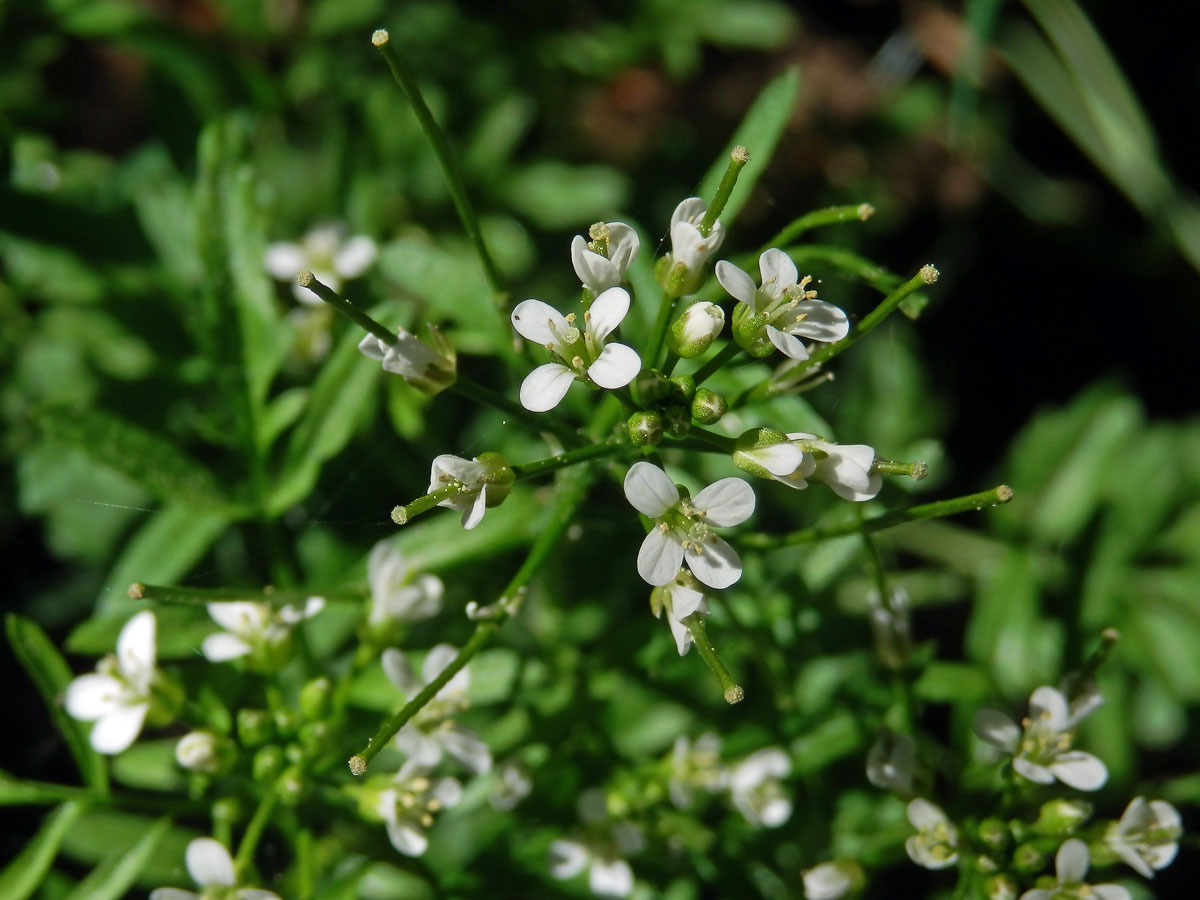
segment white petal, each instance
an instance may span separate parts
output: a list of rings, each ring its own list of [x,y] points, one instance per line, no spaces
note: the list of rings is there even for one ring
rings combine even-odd
[[[1039,764],[1034,763],[1024,757],[1018,755],[1013,758],[1013,766],[1015,771],[1026,779],[1039,784],[1052,784],[1056,778],[1049,769]]]
[[[640,240],[635,230],[627,224],[618,222],[607,223],[609,230],[609,259],[620,273],[624,273],[637,255],[640,248]]]
[[[624,492],[631,505],[641,513],[651,518],[657,518],[679,502],[680,496],[675,485],[661,468],[649,462],[639,461],[631,466],[624,479]]]
[[[947,817],[940,807],[922,798],[916,798],[909,803],[906,813],[911,824],[920,831],[935,829],[948,821]]]
[[[730,545],[720,538],[714,537],[702,543],[698,554],[690,544],[685,553],[685,559],[694,576],[702,583],[716,589],[722,589],[730,586],[740,580],[742,568],[738,554]]]
[[[147,686],[154,670],[156,654],[156,622],[153,612],[143,611],[132,617],[122,629],[118,638],[116,648],[118,663],[121,670],[130,680],[143,687]]]
[[[135,705],[119,707],[109,712],[97,721],[90,734],[90,744],[99,754],[114,755],[122,752],[132,745],[141,731],[148,709],[148,703],[140,703]]]
[[[787,754],[777,747],[767,747],[753,753],[736,766],[730,777],[730,790],[735,794],[747,794],[768,779],[784,777],[790,773],[791,765]]]
[[[1101,900],[1131,900],[1131,896],[1128,890],[1120,885],[1112,884],[1091,885],[1092,892]]]
[[[667,620],[677,647],[679,655],[682,656],[686,654],[693,641],[691,634],[686,624],[682,622],[674,614],[668,614]]]
[[[997,710],[987,709],[980,709],[975,714],[973,724],[975,733],[984,740],[1009,752],[1014,752],[1022,734],[1021,728],[1007,716]]]
[[[512,311],[511,320],[514,327],[523,337],[540,345],[553,344],[557,350],[561,346],[555,330],[560,334],[570,327],[564,316],[548,304],[536,299],[527,299],[518,304]]]
[[[678,619],[683,619],[699,610],[706,612],[703,593],[685,585],[676,585],[669,588],[671,600],[672,612]]]
[[[381,655],[381,663],[386,676],[399,690],[406,699],[418,693],[423,684],[417,680],[406,654],[396,648],[386,648]]]
[[[429,490],[431,492],[445,485],[444,476],[469,486],[478,482],[486,473],[485,466],[481,463],[450,454],[441,454],[432,460]]]
[[[432,790],[433,796],[446,808],[455,806],[462,799],[463,791],[461,784],[455,778],[443,777],[435,781]]]
[[[208,603],[207,610],[214,621],[227,630],[243,636],[261,634],[270,623],[271,611],[268,605],[252,601],[229,601]]]
[[[816,461],[815,476],[835,489],[840,486],[850,493],[864,492],[869,488],[870,478],[868,471],[854,461],[835,452],[825,459]]]
[[[565,840],[555,840],[549,845],[551,875],[559,879],[568,879],[582,871],[588,862],[589,854],[587,848],[577,842]]]
[[[377,247],[373,240],[365,236],[356,236],[351,238],[341,246],[334,257],[333,263],[336,270],[343,278],[353,279],[361,275],[375,261],[377,254]]]
[[[446,752],[463,763],[469,771],[476,775],[486,774],[492,767],[492,755],[488,745],[472,732],[455,726],[451,729],[440,733],[441,742]]]
[[[428,841],[423,833],[406,822],[395,823],[387,822],[387,830],[389,839],[396,850],[405,855],[412,857],[420,857],[428,847]]]
[[[189,843],[186,850],[186,863],[188,871],[195,883],[200,887],[219,886],[231,886],[235,884],[235,877],[233,861],[229,853],[223,845],[211,838],[198,838]]]
[[[590,378],[600,387],[610,389],[623,387],[631,382],[638,374],[641,369],[640,356],[631,348],[621,343],[610,343],[605,347],[587,370]]]
[[[149,900],[203,900],[199,894],[192,892],[174,888],[159,888],[152,891],[149,896]]]
[[[833,304],[818,300],[807,300],[800,303],[788,314],[805,317],[785,329],[793,334],[824,342],[833,342],[843,339],[849,332],[849,320],[845,312]]]
[[[1103,786],[1107,779],[1107,770],[1103,762],[1094,756],[1083,751],[1069,751],[1058,755],[1048,768],[1061,782],[1079,790],[1096,790]]]
[[[782,331],[772,325],[768,324],[766,328],[767,335],[772,344],[786,356],[795,360],[808,360],[809,355],[802,341],[792,335]]]
[[[520,401],[526,409],[536,412],[543,412],[555,408],[565,395],[575,377],[573,372],[565,366],[555,363],[548,363],[534,369],[524,380],[520,389]]]
[[[630,295],[621,287],[611,287],[595,298],[588,311],[591,333],[602,341],[617,328],[628,312],[630,304]]]
[[[699,222],[708,210],[705,201],[700,198],[693,197],[684,200],[679,203],[673,212],[671,219],[672,226],[680,222]]]
[[[760,255],[760,263],[761,285],[764,293],[773,299],[778,297],[784,289],[797,283],[798,279],[798,272],[794,263],[787,254],[777,248],[770,248]]]
[[[778,477],[784,477],[794,474],[804,461],[805,453],[797,446],[786,442],[772,445],[752,451],[752,458],[761,465],[772,475]]]
[[[786,797],[771,797],[759,811],[759,818],[764,826],[773,828],[782,825],[790,818],[792,811],[792,804]]]
[[[715,267],[715,274],[722,287],[734,298],[744,303],[756,312],[756,293],[757,289],[751,277],[737,266],[725,260],[720,260]]]
[[[1083,881],[1086,876],[1090,860],[1089,852],[1085,843],[1077,839],[1071,839],[1064,842],[1060,847],[1056,855],[1056,870],[1058,881],[1062,884],[1075,884]]]
[[[363,354],[369,358],[380,361],[384,360],[390,348],[379,338],[372,334],[368,334],[358,343],[358,348]]]
[[[71,681],[67,688],[64,703],[67,712],[74,718],[86,721],[92,721],[109,714],[121,706],[125,688],[119,681],[110,675],[98,673],[90,673],[78,677]]]
[[[1055,892],[1051,890],[1038,888],[1027,891],[1020,896],[1019,900],[1051,900]]]
[[[294,243],[286,242],[276,242],[270,244],[265,251],[263,263],[265,269],[273,278],[283,281],[293,281],[301,271],[309,268],[308,259],[301,247]]]
[[[1055,688],[1048,686],[1041,686],[1034,691],[1030,698],[1030,716],[1035,722],[1035,728],[1039,725],[1051,729],[1057,733],[1067,730],[1069,719],[1069,705],[1064,695]]]
[[[481,522],[486,510],[487,489],[485,485],[483,490],[479,491],[476,495],[472,504],[464,510],[461,520],[461,524],[464,530],[471,530]]]
[[[703,511],[703,519],[713,525],[724,527],[740,524],[751,516],[755,507],[755,496],[753,490],[747,482],[739,478],[731,477],[717,481],[698,492],[693,499],[692,506]]]
[[[877,473],[871,473],[867,476],[865,488],[861,490],[857,490],[852,487],[837,481],[828,482],[829,486],[836,494],[844,499],[856,502],[862,502],[875,498],[882,486],[882,477]]]
[[[1154,872],[1150,865],[1142,857],[1137,850],[1122,840],[1114,840],[1110,838],[1109,845],[1125,862],[1146,879],[1154,877]]]
[[[640,548],[637,560],[637,569],[640,576],[649,584],[659,586],[668,584],[677,576],[683,561],[684,553],[682,546],[661,533],[657,528],[653,528],[646,536]]]
[[[601,896],[609,896],[622,897],[627,896],[633,889],[633,874],[628,864],[623,860],[609,860],[595,859],[592,863],[589,876],[589,887],[594,894]]]
[[[574,269],[581,283],[593,291],[601,291],[618,284],[622,279],[622,272],[612,261],[588,249],[586,239],[577,234],[573,239],[571,247],[571,257]]]
[[[261,889],[251,888],[241,888],[236,893],[237,900],[281,900],[281,898],[275,893]]]
[[[422,664],[422,678],[425,684],[429,684],[441,674],[454,660],[458,655],[458,649],[447,643],[439,643],[429,650]],[[450,687],[454,680],[445,687]],[[461,673],[456,673],[456,677]]]
[[[415,725],[409,722],[399,730],[393,739],[396,748],[406,756],[410,762],[414,763],[423,768],[430,768],[437,765],[441,761],[443,754],[443,746],[441,742],[433,737],[425,734]]]
[[[232,660],[248,654],[252,649],[249,644],[232,634],[224,632],[207,636],[202,643],[202,653],[210,662],[220,662]]]

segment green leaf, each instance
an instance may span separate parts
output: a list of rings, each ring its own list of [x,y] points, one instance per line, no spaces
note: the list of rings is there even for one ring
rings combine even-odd
[[[0,769],[0,806],[42,805],[58,803],[80,789],[71,787],[21,779]]]
[[[24,900],[38,888],[57,855],[60,846],[85,808],[83,802],[71,801],[62,805],[49,815],[38,832],[0,873],[0,896],[7,900]]]
[[[296,387],[284,391],[272,399],[266,407],[262,418],[259,423],[258,444],[266,451],[282,432],[295,423],[308,405],[310,398],[310,391],[303,387]]]
[[[151,741],[141,740],[113,759],[113,779],[120,783],[138,789],[168,793],[186,793],[187,777],[177,764],[175,754],[177,738]],[[196,653],[193,645],[192,654]]]
[[[992,686],[986,673],[974,664],[943,661],[934,661],[927,666],[913,685],[914,694],[920,699],[936,703],[959,703],[967,705],[977,705],[992,695]]]
[[[697,194],[707,202],[711,201],[728,166],[729,154],[734,146],[744,146],[750,151],[750,160],[741,171],[738,181],[721,216],[721,220],[727,227],[734,222],[769,163],[794,108],[800,85],[800,75],[798,67],[792,67],[766,85],[746,114],[725,151],[712,166],[702,180]]]
[[[599,165],[571,165],[555,160],[543,160],[528,165],[512,174],[507,181],[506,192],[509,201],[515,209],[546,230],[583,228],[615,213],[625,204],[630,192],[630,180],[617,169]]]
[[[88,739],[91,725],[72,719],[58,700],[74,676],[67,663],[41,628],[34,621],[9,613],[5,622],[8,639],[16,657],[35,684],[56,726],[65,739],[85,783],[104,793],[109,788],[104,760],[91,746]]]
[[[153,817],[106,808],[87,810],[67,832],[61,843],[63,855],[85,864],[98,865],[118,854],[132,854],[159,820]],[[147,887],[177,884],[188,877],[182,872],[187,843],[201,835],[193,829],[170,824],[154,849],[134,877],[138,886]]]
[[[115,851],[83,878],[63,900],[119,900],[130,889],[157,849],[159,843],[170,827],[170,818],[164,817],[153,824],[149,829],[130,849]]]

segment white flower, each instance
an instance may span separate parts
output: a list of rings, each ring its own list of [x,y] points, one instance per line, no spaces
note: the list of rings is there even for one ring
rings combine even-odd
[[[211,662],[229,661],[252,653],[270,655],[284,645],[294,626],[320,612],[325,606],[324,597],[315,596],[307,598],[303,607],[288,605],[276,610],[266,603],[251,601],[212,602],[206,605],[209,615],[227,631],[207,636],[202,645],[202,653]]]
[[[694,358],[703,354],[722,330],[725,322],[724,310],[718,305],[708,301],[697,301],[686,308],[683,312],[672,324],[668,334],[669,345],[672,351],[682,358]]]
[[[907,817],[918,833],[907,838],[905,848],[912,861],[925,868],[933,870],[944,869],[954,864],[958,858],[958,834],[956,828],[939,806],[921,798],[916,798],[907,805]]]
[[[717,734],[710,732],[700,735],[694,742],[682,734],[677,738],[672,751],[671,762],[671,771],[668,788],[672,802],[682,810],[691,807],[695,788],[710,793],[719,792],[727,786],[729,772],[720,764],[721,739]]]
[[[886,600],[882,599],[878,590],[871,590],[868,596],[869,617],[876,653],[884,664],[894,670],[901,670],[910,658],[912,647],[912,634],[910,605],[907,593],[901,586],[894,586],[889,591]]]
[[[790,761],[784,750],[774,747],[768,747],[754,753],[735,766],[730,773],[727,781],[731,800],[747,820],[756,827],[778,827],[789,819],[792,811],[792,803],[779,779],[788,776],[791,768]]]
[[[1096,706],[1089,702],[1072,714],[1066,697],[1053,687],[1041,686],[1030,697],[1030,716],[1019,726],[1001,712],[986,709],[976,712],[974,730],[983,739],[1013,754],[1013,768],[1029,781],[1048,785],[1056,779],[1079,790],[1097,790],[1107,781],[1107,770],[1103,763],[1091,754],[1071,749],[1075,729],[1081,717]]]
[[[747,430],[736,439],[732,459],[736,466],[757,477],[781,481],[792,487],[805,487],[803,477],[811,473],[815,467],[815,461],[802,447],[790,441],[788,436],[774,428],[762,427]]]
[[[625,281],[627,269],[639,252],[640,242],[635,230],[624,223],[611,222],[594,224],[590,230],[591,242],[580,235],[574,236],[571,247],[571,258],[576,273],[584,287],[596,294],[620,285]]]
[[[707,206],[702,199],[695,197],[683,200],[673,212],[670,225],[671,251],[666,254],[661,264],[660,282],[674,297],[694,293],[702,283],[706,263],[719,248],[724,238],[723,226],[719,220],[714,222],[708,236],[701,234],[699,226],[707,211]]]
[[[742,347],[755,356],[768,356],[772,345],[791,359],[808,359],[808,352],[797,335],[822,342],[833,342],[843,339],[849,331],[849,321],[845,313],[834,305],[815,299],[816,291],[807,290],[811,277],[799,281],[796,266],[785,253],[777,249],[769,249],[760,256],[761,287],[756,287],[750,276],[727,260],[719,261],[716,266],[717,278],[726,291],[740,302],[734,313],[734,337]]]
[[[524,379],[520,391],[520,401],[525,408],[535,412],[548,411],[558,405],[575,379],[609,389],[622,388],[631,382],[641,369],[641,359],[634,350],[624,344],[604,342],[626,316],[630,303],[629,294],[622,288],[612,287],[598,295],[584,314],[584,326],[582,330],[575,325],[575,314],[564,316],[544,302],[533,299],[524,300],[515,307],[511,316],[512,325],[523,337],[547,347],[554,361],[536,368]]]
[[[435,813],[458,803],[462,795],[462,787],[457,780],[448,777],[430,778],[425,767],[415,760],[408,760],[396,774],[392,786],[379,794],[375,810],[384,820],[389,838],[396,850],[405,855],[415,857],[422,855],[428,846],[425,830],[432,826]]]
[[[452,718],[470,706],[466,694],[469,684],[469,671],[465,667],[456,673],[420,711],[401,728],[394,738],[397,747],[415,762],[426,767],[437,766],[445,752],[459,760],[475,775],[490,771],[492,760],[490,749],[475,733],[457,725]],[[406,699],[410,699],[441,674],[457,655],[457,650],[449,644],[439,644],[430,650],[424,659],[420,680],[416,677],[405,654],[393,647],[382,653],[382,665],[387,676]]]
[[[221,767],[218,739],[213,733],[205,730],[194,730],[184,735],[176,744],[175,753],[176,760],[181,767],[193,771],[213,774]]]
[[[701,490],[694,498],[681,497],[679,490],[662,469],[648,462],[639,461],[630,468],[624,480],[624,492],[630,503],[641,513],[655,520],[655,525],[646,536],[639,551],[637,566],[640,576],[651,585],[667,585],[675,579],[685,561],[697,579],[710,587],[720,589],[730,586],[740,578],[742,570],[739,556],[726,542],[712,533],[711,526],[725,527],[741,524],[753,513],[755,502],[753,491],[745,481],[737,478],[722,479]]]
[[[855,862],[847,860],[837,860],[821,863],[802,872],[806,900],[838,900],[862,886],[865,880],[861,867]]]
[[[160,888],[151,892],[148,900],[204,900],[216,896],[234,898],[238,900],[281,900],[275,893],[261,889],[247,888],[235,889],[236,881],[233,860],[224,846],[213,838],[197,838],[188,843],[185,856],[187,870],[192,879],[201,889],[200,893],[171,888]],[[210,892],[210,888],[219,889]]]
[[[456,379],[456,355],[453,347],[438,329],[428,327],[429,337],[437,346],[432,348],[404,328],[397,328],[397,341],[392,345],[373,334],[367,334],[358,344],[359,350],[367,357],[381,362],[383,370],[401,376],[412,385],[425,393],[433,395],[453,384]]]
[[[532,790],[532,775],[525,766],[515,761],[505,761],[495,767],[492,773],[491,789],[489,795],[489,802],[497,811],[506,811],[514,809]]]
[[[373,547],[368,559],[368,579],[371,595],[371,604],[367,624],[374,626],[395,622],[414,622],[434,617],[442,609],[443,583],[436,575],[420,574],[415,577],[399,551],[388,541],[380,541]]]
[[[141,730],[150,707],[152,684],[156,675],[156,621],[152,612],[144,611],[136,614],[125,624],[118,636],[115,655],[110,655],[98,662],[95,673],[78,676],[67,687],[64,701],[67,712],[76,719],[97,722],[90,733],[90,743],[98,753],[112,755],[124,751],[135,741]]]
[[[693,642],[691,632],[682,620],[696,613],[706,615],[710,613],[702,592],[696,589],[694,580],[687,572],[679,571],[674,580],[667,585],[654,588],[651,594],[651,609],[657,619],[665,611],[669,625],[680,655],[685,655]]]
[[[914,740],[908,735],[885,730],[876,738],[868,753],[866,763],[866,774],[870,783],[878,787],[894,791],[900,794],[911,794],[914,778],[916,774],[916,748]]]
[[[865,501],[875,497],[882,486],[881,476],[872,470],[875,459],[875,450],[867,445],[842,445],[824,440],[810,433],[789,433],[786,437],[805,452],[805,460],[792,474],[775,479],[793,488],[802,489],[807,486],[806,478],[812,478],[825,483],[841,498],[854,501]]]
[[[515,475],[498,453],[488,452],[470,460],[448,454],[436,456],[431,466],[429,494],[455,484],[457,488],[453,494],[439,501],[437,505],[458,510],[463,513],[461,522],[464,529],[471,530],[479,524],[487,508],[496,506],[509,495]]]
[[[1098,898],[1102,900],[1130,900],[1130,894],[1125,888],[1114,884],[1088,885],[1084,883],[1090,861],[1090,855],[1086,844],[1078,839],[1071,839],[1064,842],[1059,849],[1056,856],[1057,889],[1038,888],[1026,891],[1019,900],[1050,900],[1061,897],[1080,898]]]
[[[554,840],[550,846],[550,869],[553,876],[559,879],[569,879],[587,869],[590,889],[595,895],[623,897],[631,893],[634,881],[632,870],[623,857],[639,853],[644,848],[644,836],[637,826],[625,822],[609,823],[604,796],[599,790],[590,789],[581,793],[578,803],[580,817],[589,828],[588,838],[579,840]]]
[[[263,264],[267,272],[277,280],[292,282],[293,295],[301,302],[313,306],[323,306],[323,302],[315,293],[295,283],[296,275],[303,270],[311,270],[317,279],[335,291],[340,290],[343,281],[359,277],[374,261],[378,252],[374,241],[364,236],[356,236],[346,239],[346,227],[339,223],[316,226],[308,231],[298,244],[291,242],[276,242],[269,245],[265,252]]]
[[[1152,878],[1155,870],[1165,868],[1173,861],[1178,851],[1178,841],[1182,831],[1182,820],[1177,810],[1169,803],[1159,800],[1148,802],[1140,795],[1131,801],[1118,822],[1109,828],[1104,840],[1124,861],[1144,877]]]

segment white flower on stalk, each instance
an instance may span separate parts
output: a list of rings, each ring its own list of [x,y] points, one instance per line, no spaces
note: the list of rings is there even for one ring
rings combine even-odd
[[[413,577],[413,572],[401,553],[388,541],[380,541],[373,547],[368,559],[368,580],[371,596],[368,625],[379,626],[395,622],[416,622],[433,617],[440,611],[444,589],[441,579],[426,572]]]
[[[694,358],[703,354],[722,331],[725,321],[724,310],[718,305],[709,301],[698,301],[688,306],[672,324],[668,333],[668,341],[671,350],[682,358]]]
[[[172,888],[159,888],[150,893],[149,900],[210,900],[217,897],[240,900],[281,900],[274,892],[253,888],[236,888],[236,878],[233,860],[227,849],[219,842],[211,838],[197,838],[188,843],[185,855],[186,867],[193,881],[201,889],[200,893]]]
[[[590,891],[599,896],[625,897],[632,892],[634,881],[633,871],[624,858],[642,851],[645,841],[643,833],[636,825],[624,822],[610,823],[603,794],[596,789],[588,789],[579,796],[578,805],[580,817],[587,827],[587,836],[578,840],[558,839],[550,844],[550,872],[556,878],[562,880],[572,878],[587,869]]]
[[[741,524],[753,513],[755,502],[754,493],[745,481],[732,477],[719,480],[700,491],[694,498],[684,496],[661,468],[640,460],[630,468],[624,480],[624,492],[632,506],[656,522],[642,543],[637,562],[638,574],[651,585],[667,585],[674,581],[685,561],[698,581],[717,590],[730,586],[740,578],[742,570],[739,556],[727,543],[712,532],[712,526],[725,527]]]
[[[493,761],[490,749],[475,733],[458,725],[453,718],[470,707],[466,694],[471,679],[465,667],[456,673],[420,711],[401,728],[394,738],[395,745],[413,761],[425,767],[435,767],[446,753],[457,759],[474,774],[484,774],[490,770]],[[423,662],[420,679],[416,676],[405,654],[393,647],[382,653],[382,665],[387,676],[408,701],[442,673],[457,655],[457,650],[449,644],[438,644],[429,651]]]
[[[911,860],[918,865],[931,870],[944,869],[954,864],[958,858],[958,830],[939,806],[921,798],[911,800],[907,807],[907,817],[918,833],[907,838],[905,848]]]
[[[359,351],[371,359],[380,361],[384,370],[401,376],[416,388],[427,394],[434,395],[452,385],[456,379],[456,354],[454,348],[438,329],[428,326],[428,335],[436,347],[431,347],[404,328],[398,328],[396,342],[390,344],[373,334],[367,334],[358,344]]]
[[[525,408],[535,412],[543,412],[554,408],[562,400],[573,381],[578,380],[607,389],[616,389],[628,385],[641,369],[641,359],[632,348],[620,343],[606,343],[606,339],[626,316],[630,303],[629,294],[622,288],[612,286],[598,295],[584,314],[583,329],[577,328],[575,313],[564,316],[548,304],[536,299],[526,299],[515,307],[511,316],[512,325],[523,337],[546,347],[550,352],[553,361],[536,368],[525,378],[520,389],[520,401]]]
[[[324,306],[323,302],[317,294],[295,282],[298,272],[310,270],[318,280],[335,291],[339,291],[343,282],[359,277],[373,264],[377,255],[377,248],[373,240],[365,236],[346,237],[346,228],[341,222],[317,226],[309,230],[299,242],[273,242],[265,250],[263,266],[274,279],[292,282],[292,291],[297,300],[310,306]]]
[[[109,755],[118,754],[131,746],[141,731],[151,704],[151,689],[156,676],[156,621],[152,612],[145,611],[135,614],[123,627],[116,642],[116,651],[98,662],[95,673],[78,676],[67,687],[64,702],[67,712],[76,719],[96,722],[90,734],[90,744],[99,753]]]
[[[589,231],[590,241],[579,234],[574,237],[571,246],[571,256],[574,269],[584,288],[599,294],[610,288],[619,286],[625,281],[628,267],[639,252],[640,241],[634,229],[624,223],[612,222],[593,225]]]
[[[682,620],[694,614],[708,615],[710,611],[705,601],[703,593],[695,588],[696,581],[687,572],[679,571],[674,580],[664,586],[655,587],[651,594],[651,609],[657,619],[666,612],[667,621],[681,656],[686,654],[693,642],[691,632]]]
[[[1098,898],[1102,900],[1130,900],[1130,894],[1124,887],[1114,884],[1088,885],[1084,882],[1090,862],[1090,856],[1087,845],[1079,839],[1069,839],[1061,845],[1056,855],[1056,869],[1057,887],[1052,889],[1036,888],[1022,894],[1020,900],[1059,900],[1063,898]]]
[[[780,780],[790,774],[791,764],[787,755],[781,748],[769,747],[753,753],[732,768],[729,774],[727,784],[732,802],[749,822],[756,827],[778,827],[788,820],[792,812],[792,803]]]
[[[1105,843],[1125,862],[1146,878],[1152,878],[1155,870],[1165,868],[1173,861],[1178,851],[1178,842],[1182,832],[1182,820],[1179,813],[1171,804],[1160,800],[1148,801],[1139,796],[1131,801],[1119,820],[1110,827],[1104,837]]]
[[[883,478],[872,470],[875,460],[875,450],[867,445],[842,445],[822,439],[810,433],[788,433],[787,438],[804,452],[805,460],[793,473],[776,479],[792,488],[805,489],[809,478],[826,483],[836,494],[844,499],[859,502],[875,498],[881,487]]]
[[[728,782],[728,770],[721,764],[720,757],[722,741],[716,733],[709,732],[701,735],[693,741],[683,734],[678,737],[673,747],[670,763],[670,776],[667,788],[672,801],[679,809],[688,809],[692,804],[696,788],[711,794],[724,790]]]
[[[487,508],[499,505],[511,491],[514,474],[500,454],[488,451],[471,460],[448,454],[438,455],[432,462],[428,492],[432,493],[452,485],[457,485],[456,492],[438,502],[438,506],[462,511],[462,527],[469,531],[479,524]]]
[[[218,771],[222,764],[219,740],[213,733],[205,730],[194,730],[184,735],[176,744],[175,753],[176,760],[182,768],[192,771],[212,774]]]
[[[409,759],[398,771],[390,787],[380,792],[376,801],[375,811],[385,822],[389,840],[398,852],[411,857],[421,856],[427,848],[429,842],[424,832],[433,825],[435,812],[457,805],[462,795],[462,786],[456,779],[448,777],[430,777],[426,768],[414,759]]]
[[[323,597],[311,596],[301,606],[289,604],[276,610],[268,604],[255,601],[236,601],[214,602],[207,604],[208,614],[227,631],[212,634],[205,638],[202,645],[202,653],[211,662],[228,661],[252,654],[271,655],[285,644],[295,626],[321,611],[326,603]]]
[[[681,296],[696,292],[703,281],[704,268],[710,258],[719,248],[725,236],[723,226],[719,220],[714,222],[708,235],[702,234],[699,227],[707,211],[707,206],[702,199],[694,197],[683,200],[673,212],[670,225],[671,249],[660,264],[660,283],[674,296]]]
[[[860,866],[855,862],[848,860],[835,860],[821,863],[811,868],[802,871],[802,876],[806,900],[837,900],[860,888],[866,879]]]
[[[817,291],[807,290],[811,277],[799,279],[795,264],[783,251],[772,248],[760,255],[761,286],[756,286],[750,276],[732,263],[722,260],[715,265],[718,280],[728,293],[740,302],[734,313],[734,337],[745,350],[755,356],[767,356],[773,346],[791,359],[803,360],[808,358],[808,353],[800,337],[828,343],[840,340],[849,332],[849,319],[841,309],[829,303],[815,299]]]
[[[499,811],[508,811],[513,809],[531,792],[533,784],[532,776],[527,767],[518,762],[510,760],[499,764],[493,769],[489,802],[492,807]]]
[[[1001,712],[988,709],[977,711],[973,728],[981,738],[1013,754],[1013,767],[1018,774],[1035,783],[1050,784],[1056,779],[1078,790],[1098,790],[1107,781],[1107,769],[1099,759],[1090,754],[1072,749],[1075,729],[1082,717],[1095,708],[1096,703],[1090,702],[1072,711],[1064,694],[1051,686],[1041,686],[1029,697],[1030,714],[1019,726]]]

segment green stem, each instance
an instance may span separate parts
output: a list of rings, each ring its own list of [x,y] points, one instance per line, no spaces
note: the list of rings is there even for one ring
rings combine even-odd
[[[489,282],[497,297],[497,305],[503,310],[507,310],[507,290],[503,278],[488,251],[473,207],[468,196],[460,167],[443,132],[437,123],[424,100],[414,75],[396,51],[386,30],[378,29],[372,36],[372,44],[378,49],[391,70],[395,80],[408,99],[419,122],[434,151],[457,213],[466,233],[480,260]]]
[[[577,432],[550,415],[537,414],[533,413],[508,397],[460,373],[454,383],[449,389],[482,405],[492,407],[508,414],[536,432],[549,432],[553,434],[566,445],[577,447],[583,444],[584,440]]]
[[[244,832],[235,857],[235,867],[239,875],[245,873],[251,864],[254,852],[266,826],[269,822],[278,796],[276,786],[272,784],[261,799],[253,815]]]
[[[924,480],[928,473],[928,465],[922,461],[904,462],[880,459],[876,458],[871,467],[872,471],[887,475],[907,476],[916,481]]]
[[[667,356],[661,370],[662,376],[670,378],[672,373],[680,358],[674,351],[668,348]]]
[[[297,275],[297,283],[315,293],[322,300],[365,330],[374,335],[389,346],[395,346],[398,341],[397,334],[340,295],[331,288],[316,279],[312,272],[305,270]]]
[[[327,601],[361,601],[363,592],[341,590],[333,592],[313,591],[303,592],[266,590],[250,588],[207,588],[184,586],[149,585],[138,582],[130,585],[126,594],[133,599],[144,599],[155,603],[168,604],[201,605],[214,602],[251,601],[268,604],[274,608],[290,604],[303,604],[310,596],[319,595]]]
[[[351,772],[356,775],[363,775],[371,761],[406,723],[434,698],[437,694],[491,639],[504,621],[510,616],[533,578],[553,553],[583,500],[591,481],[591,468],[580,468],[568,474],[558,495],[554,510],[531,548],[530,552],[494,606],[496,613],[477,626],[475,631],[448,666],[382,726],[362,750],[348,761]]]
[[[720,452],[731,455],[736,448],[736,439],[715,433],[698,426],[693,426],[689,432],[689,435]]]
[[[962,513],[1008,502],[1012,496],[1012,490],[1005,484],[992,489],[956,498],[912,506],[868,519],[822,528],[805,528],[780,535],[757,533],[743,535],[738,542],[743,546],[758,549],[770,549],[780,547],[814,543],[860,532],[873,532],[907,523]]]
[[[653,368],[662,349],[666,333],[669,326],[676,297],[669,288],[664,290],[659,309],[653,328],[646,352],[642,359],[644,368]]]
[[[937,277],[937,270],[928,264],[916,275],[911,278],[890,294],[873,310],[853,327],[844,339],[830,344],[823,344],[806,360],[798,364],[788,375],[792,376],[797,375],[842,353],[873,330],[898,308],[903,300],[922,286],[933,283]]]
[[[731,339],[720,351],[701,366],[693,375],[696,387],[701,386],[703,382],[726,364],[743,352],[743,348]]]
[[[712,201],[707,207],[704,217],[698,226],[699,233],[705,237],[709,235],[718,218],[723,211],[735,186],[741,170],[748,163],[750,158],[747,149],[742,146],[735,146],[730,155],[730,161],[719,185]]]
[[[792,221],[761,247],[760,253],[767,249],[784,247],[812,228],[851,221],[867,221],[876,211],[869,202],[851,205],[837,206],[812,211]]]
[[[399,505],[393,508],[391,515],[392,521],[398,525],[405,525],[418,515],[434,508],[442,501],[455,496],[463,490],[463,485],[458,482],[453,482],[417,498],[406,505]]]
[[[744,691],[735,681],[717,654],[707,634],[702,616],[698,613],[694,613],[682,620],[687,627],[697,650],[704,661],[717,678],[722,689],[724,698],[727,703],[734,704],[744,699]]]
[[[517,481],[525,480],[592,459],[616,454],[630,447],[627,439],[615,438],[573,450],[558,455],[511,466]]]

